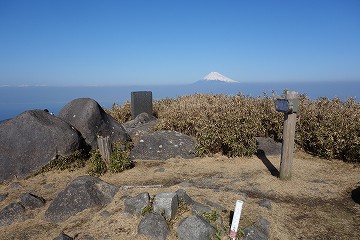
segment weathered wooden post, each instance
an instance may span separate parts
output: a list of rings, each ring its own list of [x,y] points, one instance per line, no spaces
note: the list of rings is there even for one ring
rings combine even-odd
[[[276,110],[284,113],[283,139],[282,144],[281,157],[280,168],[280,172],[279,176],[281,180],[287,180],[291,179],[293,160],[295,132],[296,118],[296,114],[298,110],[298,92],[285,90],[285,98],[280,98],[276,100]]]
[[[100,136],[98,136],[97,141],[100,153],[107,166],[111,165],[110,164],[111,152],[112,152],[110,138],[109,136],[104,137]]]
[[[139,91],[135,92],[131,92],[131,109],[132,119],[136,118],[136,116],[144,112],[151,116],[153,115],[152,94],[152,92],[150,91]]]

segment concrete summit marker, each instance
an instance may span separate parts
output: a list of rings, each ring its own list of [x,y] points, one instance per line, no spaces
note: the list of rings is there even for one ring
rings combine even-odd
[[[132,119],[134,119],[140,114],[144,112],[151,116],[153,115],[152,95],[152,92],[150,91],[139,91],[135,92],[131,92],[131,109]]]

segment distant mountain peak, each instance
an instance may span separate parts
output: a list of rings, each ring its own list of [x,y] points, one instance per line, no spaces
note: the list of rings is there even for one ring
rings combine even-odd
[[[210,72],[210,73],[203,77],[201,80],[210,81],[220,81],[230,83],[236,83],[238,82],[225,76],[217,72]]]

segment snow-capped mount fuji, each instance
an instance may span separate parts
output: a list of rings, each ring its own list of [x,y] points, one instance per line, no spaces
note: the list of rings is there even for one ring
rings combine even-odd
[[[203,77],[200,81],[217,81],[229,83],[238,83],[238,82],[221,74],[217,72],[210,72],[210,73]]]

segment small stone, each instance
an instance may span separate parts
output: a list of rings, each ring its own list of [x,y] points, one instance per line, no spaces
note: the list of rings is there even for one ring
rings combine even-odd
[[[133,215],[138,214],[139,216],[145,207],[147,207],[150,203],[150,197],[149,193],[145,192],[143,193],[141,193],[134,197],[130,197],[125,199],[124,202],[125,210],[124,208],[125,213],[127,213]]]
[[[189,187],[193,185],[192,183],[188,182],[182,182],[178,184],[179,186],[184,187]]]
[[[150,214],[146,214],[140,222],[138,226],[138,234],[142,234],[155,240],[166,240],[167,234],[168,236],[169,229],[167,225],[166,221],[163,216],[162,216],[158,213],[148,213]]]
[[[181,189],[178,190],[174,193],[176,193],[178,197],[178,199],[180,202],[184,202],[186,204],[192,204],[193,202],[193,201],[189,195],[187,194],[185,190]]]
[[[210,207],[205,205],[198,202],[194,202],[192,206],[192,214],[197,215],[201,215],[203,213],[211,213],[212,211]]]
[[[21,202],[21,204],[25,207],[27,207],[31,209],[39,208],[45,206],[45,199],[41,197],[39,197],[30,193],[25,193],[20,196]]]
[[[8,193],[1,193],[0,196],[0,202],[4,201],[8,196]]]
[[[111,213],[109,211],[105,210],[101,212],[100,211],[100,216],[106,218],[110,217],[111,215]]]
[[[0,227],[12,224],[15,221],[19,221],[24,220],[25,216],[25,208],[20,203],[16,202],[17,203],[11,203],[3,209],[0,212]]]
[[[60,235],[53,239],[54,240],[73,240],[73,238],[62,232],[63,233],[58,234]]]
[[[258,222],[251,226],[244,229],[245,240],[265,240],[269,239],[269,226],[270,224],[268,220],[264,218],[261,218]]]
[[[257,202],[259,206],[266,208],[269,210],[272,210],[272,208],[270,200],[266,199],[263,199]]]
[[[201,217],[199,216],[193,215],[186,218],[180,222],[177,232],[178,232],[178,239],[181,240],[203,240],[216,239],[215,237],[216,231],[208,222]]]
[[[22,187],[19,182],[12,182],[10,185],[11,188],[14,189],[21,189]]]
[[[155,173],[160,172],[165,172],[165,168],[158,168],[154,170]]]

